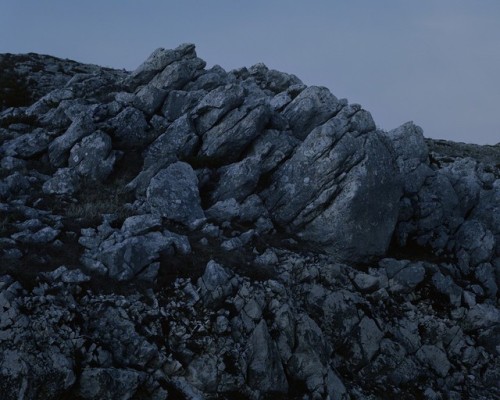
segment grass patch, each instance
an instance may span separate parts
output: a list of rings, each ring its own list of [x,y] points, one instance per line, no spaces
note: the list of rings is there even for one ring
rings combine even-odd
[[[118,221],[122,222],[128,217],[132,215],[131,211],[124,207],[124,204],[133,201],[136,197],[131,193],[124,190],[125,182],[120,180],[109,185],[93,182],[85,182],[82,189],[77,195],[76,202],[68,204],[64,209],[63,214],[66,219],[76,222],[82,227],[97,226],[102,223],[102,218],[103,214],[116,214]]]

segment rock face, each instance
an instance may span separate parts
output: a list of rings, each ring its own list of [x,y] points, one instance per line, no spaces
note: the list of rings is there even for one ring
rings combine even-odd
[[[377,128],[370,114],[360,106],[336,97],[325,87],[306,87],[296,76],[269,69],[262,64],[227,72],[218,66],[207,69],[190,43],[172,50],[158,49],[134,72],[118,71],[40,55],[0,55],[0,391],[2,399],[169,399],[281,398],[334,399],[490,399],[500,397],[499,331],[500,239],[500,147],[470,145],[425,139],[422,130],[411,121],[387,133]]]
[[[393,160],[390,145],[383,136],[373,130],[374,126],[369,116],[355,117],[361,110],[344,113],[315,128],[297,148],[291,158],[282,164],[273,175],[271,179],[273,183],[262,194],[266,205],[277,223],[307,240],[322,244],[326,250],[344,259],[361,260],[371,256],[384,254],[388,247],[397,219],[399,209],[398,205],[402,190],[398,176],[399,172]],[[369,118],[362,125],[355,121],[361,118]]]

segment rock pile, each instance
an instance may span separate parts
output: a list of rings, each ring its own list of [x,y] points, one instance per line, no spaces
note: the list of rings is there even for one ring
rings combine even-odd
[[[500,396],[500,312],[497,293],[500,282],[500,146],[478,147],[426,140],[421,129],[410,122],[387,133],[377,128],[370,114],[359,106],[337,98],[323,87],[306,87],[296,76],[269,69],[262,64],[227,72],[217,65],[207,70],[190,43],[173,50],[158,49],[133,72],[119,71],[36,55],[0,55],[0,65],[9,79],[0,92],[0,391],[3,399],[176,399],[286,398],[335,399],[490,399]],[[23,88],[22,96],[14,96],[13,88]]]

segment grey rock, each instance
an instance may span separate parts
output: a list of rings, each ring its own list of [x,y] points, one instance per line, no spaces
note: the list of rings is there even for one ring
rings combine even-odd
[[[260,193],[275,223],[298,235],[304,240],[319,244],[331,253],[338,254],[340,258],[355,260],[383,254],[388,247],[397,219],[402,184],[395,178],[397,171],[390,151],[383,137],[375,132],[366,135],[356,136],[349,132],[349,120],[342,118],[333,118],[310,133],[301,145],[297,147],[292,157],[279,167],[272,177],[270,186]]]
[[[268,248],[264,253],[256,257],[254,261],[256,265],[265,266],[269,266],[276,265],[279,263],[279,259],[277,255],[272,249]]]
[[[321,87],[311,86],[302,91],[292,102],[287,105],[283,112],[283,114],[288,120],[294,136],[300,139],[305,139],[310,132],[316,127],[324,123],[338,113],[342,109],[343,105],[327,88]]]
[[[218,303],[232,292],[232,289],[229,283],[231,276],[222,266],[212,260],[208,262],[202,277],[199,278],[197,283],[200,290],[200,295],[204,302],[209,306],[214,305]]]
[[[413,354],[421,347],[421,339],[419,331],[419,325],[417,321],[413,321],[407,318],[403,318],[398,320],[396,325],[389,328],[390,331],[394,336],[398,343],[399,343],[405,348],[408,353]]]
[[[412,291],[416,286],[424,280],[425,276],[425,269],[421,263],[411,263],[406,267],[397,272],[389,283],[391,286],[391,291],[396,292],[404,292],[408,293]]]
[[[496,299],[498,289],[497,285],[495,281],[495,276],[492,264],[484,263],[477,266],[474,273],[476,278],[481,284],[485,289],[488,296],[493,299]]]
[[[10,196],[21,195],[30,193],[31,187],[31,183],[27,176],[24,175],[19,172],[14,172],[14,173],[5,178],[2,183],[2,186],[4,186],[6,194],[4,197],[6,198]]]
[[[218,222],[230,221],[241,215],[240,214],[241,205],[233,198],[228,199],[219,201],[207,210],[204,212],[208,219],[212,219]]]
[[[363,273],[360,273],[355,276],[353,281],[356,287],[361,291],[367,293],[372,292],[379,289],[380,281],[378,277]]]
[[[23,134],[13,139],[7,141],[0,146],[0,155],[23,158],[21,159],[29,158],[42,153],[46,151],[49,145],[50,137],[43,129],[36,129],[31,133]]]
[[[166,99],[162,107],[161,113],[163,114],[168,121],[174,121],[183,115],[188,113],[195,108],[195,107],[206,94],[206,90],[192,90],[188,91],[182,90],[171,90],[168,94]]]
[[[290,156],[295,147],[301,142],[288,131],[267,130],[255,140],[249,152],[249,156],[257,156],[261,158],[260,168],[263,173],[268,173],[277,167]]]
[[[118,153],[112,150],[111,138],[106,134],[100,131],[97,131],[84,138],[71,149],[68,163],[70,168],[72,168],[76,171],[83,177],[102,182],[111,174],[114,165],[117,159]]]
[[[10,236],[16,241],[27,244],[46,244],[52,242],[59,235],[60,231],[51,227],[45,227],[33,233],[29,231],[20,232]]]
[[[464,222],[457,233],[457,245],[465,250],[470,256],[470,262],[473,267],[480,263],[489,261],[492,256],[495,243],[495,239],[492,233],[484,227],[482,223],[476,220],[469,220]]]
[[[194,44],[183,44],[172,50],[167,50],[163,48],[158,48],[149,56],[147,60],[143,63],[134,71],[130,75],[126,80],[126,83],[133,87],[147,83],[157,74],[164,70],[167,66],[184,58],[188,59],[196,56]]]
[[[205,393],[214,393],[217,389],[218,377],[217,358],[211,355],[205,354],[192,361],[187,368],[187,380],[195,387]]]
[[[324,384],[325,364],[329,352],[322,332],[319,326],[307,315],[299,314],[297,317],[295,329],[295,339],[296,343],[294,351],[292,355],[287,362],[286,368],[288,373],[295,379],[305,382],[308,388],[312,392],[320,390]]]
[[[194,127],[189,117],[184,115],[171,124],[147,149],[144,154],[144,165],[146,168],[157,163],[161,162],[165,163],[169,160],[184,159],[193,155],[199,142],[199,139],[194,130]]]
[[[52,281],[60,281],[66,283],[78,284],[90,281],[91,278],[85,274],[79,269],[69,270],[66,266],[62,266],[49,273],[45,273],[44,276],[48,279]]]
[[[217,88],[210,92],[204,97],[201,100],[193,110],[192,112],[197,132],[202,135],[211,128],[230,111],[240,106],[244,100],[244,91],[242,87],[238,85],[230,85]]]
[[[110,368],[85,368],[82,372],[78,385],[78,395],[87,400],[115,399],[128,400],[133,398],[139,386],[145,379],[144,374],[133,370]]]
[[[216,238],[221,236],[221,229],[217,226],[213,224],[209,223],[206,223],[201,230],[201,232],[210,237],[212,237]]]
[[[163,235],[174,248],[175,252],[182,255],[187,255],[191,253],[191,246],[188,237],[177,233],[166,230],[163,230]]]
[[[384,268],[388,278],[391,279],[400,271],[408,266],[410,262],[407,260],[397,260],[393,258],[383,258],[383,259],[379,261],[379,266],[383,268]]]
[[[129,217],[122,223],[121,231],[126,234],[131,236],[135,236],[140,235],[146,233],[151,230],[161,227],[162,222],[160,217],[154,215],[148,214],[142,215],[137,215]]]
[[[243,222],[253,222],[263,217],[267,217],[268,213],[261,199],[258,195],[254,194],[246,198],[246,199],[241,205],[239,217],[239,220]],[[271,226],[272,229],[272,223]]]
[[[444,351],[437,347],[432,345],[423,345],[416,353],[418,360],[426,366],[430,368],[440,376],[442,377],[446,377],[451,367],[451,365]]]
[[[1,168],[7,171],[18,171],[23,170],[26,166],[26,161],[10,156],[6,156],[1,159],[1,163],[0,164]]]
[[[48,153],[50,161],[53,166],[60,167],[64,166],[68,159],[68,154],[70,150],[78,141],[92,133],[96,129],[90,111],[75,118],[70,126],[63,135],[59,136],[51,142],[48,148]]]
[[[270,335],[264,320],[261,320],[257,325],[251,335],[248,342],[248,358],[247,362],[248,366],[247,378],[249,386],[262,392],[266,393],[270,392],[275,393],[287,393],[288,389],[288,383],[280,359],[278,350]]]
[[[459,200],[453,187],[446,173],[438,169],[434,174],[426,179],[424,184],[419,191],[417,197],[408,203],[409,209],[409,215],[404,216],[396,228],[396,236],[401,247],[407,244],[408,239],[414,239],[421,246],[429,246],[436,250],[443,249],[446,247],[450,235],[459,227],[463,220],[460,216],[458,207]]]
[[[147,122],[142,112],[132,107],[127,107],[116,116],[108,121],[108,123],[113,130],[113,142],[117,145],[123,148],[132,148],[150,143],[151,139],[146,133],[148,126]]]
[[[40,219],[30,219],[21,223],[17,223],[13,225],[20,231],[23,230],[29,230],[33,232],[40,229],[45,226],[44,225]]]
[[[177,90],[182,89],[185,85],[196,77],[206,65],[205,61],[198,58],[185,58],[169,65],[158,74],[151,80],[150,85],[158,89],[166,91]]]
[[[481,190],[478,202],[473,209],[471,213],[471,217],[482,222],[484,226],[494,234],[496,238],[495,254],[498,258],[500,255],[500,179],[496,179],[490,190]]]
[[[159,89],[151,85],[146,85],[139,89],[135,96],[133,103],[134,107],[135,107],[143,112],[147,115],[152,115],[156,113],[161,107],[166,98],[167,94],[166,90]]]
[[[496,307],[492,305],[484,303],[485,304],[477,304],[473,307],[470,310],[467,314],[465,319],[463,322],[463,329],[467,332],[481,329],[485,329],[490,328],[500,323],[500,310]]]
[[[26,114],[29,115],[45,114],[52,108],[57,105],[63,101],[72,99],[74,95],[72,90],[68,88],[59,88],[51,91],[38,100],[26,109]]]
[[[105,241],[99,251],[94,255],[94,259],[103,264],[106,268],[108,275],[112,278],[121,281],[129,280],[141,274],[146,267],[158,258],[160,252],[169,249],[172,244],[171,240],[163,235],[159,232],[151,232],[144,235],[131,237],[115,244],[111,241],[108,245]]]
[[[233,238],[223,241],[221,244],[221,248],[226,251],[232,251],[237,249],[243,247],[244,243],[243,242],[240,238],[236,237],[237,238]]]
[[[74,194],[79,190],[80,180],[78,175],[73,169],[67,168],[61,168],[56,171],[53,177],[46,181],[43,185],[42,189],[45,194],[54,195],[52,194],[61,195],[70,195]]]
[[[258,184],[261,173],[260,167],[261,159],[257,156],[252,157],[248,157],[241,161],[221,168],[218,171],[219,178],[217,186],[211,196],[213,202],[226,200],[233,198],[237,201],[241,202],[254,192]]]
[[[445,276],[440,272],[438,272],[433,275],[432,280],[433,284],[439,292],[448,296],[452,305],[456,307],[460,306],[463,290],[459,286],[454,283],[453,279],[449,276]]]
[[[462,216],[466,216],[478,202],[482,185],[476,173],[477,166],[477,162],[470,158],[466,158],[459,160],[455,160],[452,164],[444,166],[443,168],[453,186],[459,200],[459,209]]]
[[[156,114],[150,118],[149,122],[152,128],[155,132],[162,132],[166,130],[169,127],[170,123],[166,118],[160,115]]]
[[[411,122],[407,122],[396,129],[390,131],[386,134],[391,141],[395,149],[396,155],[396,159],[400,172],[404,178],[404,191],[408,194],[416,194],[422,186],[428,176],[432,175],[432,171],[428,165],[428,149],[424,138],[422,129]]]
[[[270,69],[262,63],[253,65],[248,71],[250,74],[263,89],[268,89],[275,93],[278,93],[288,89],[290,86],[302,84],[299,78],[294,75],[285,73],[271,69]]]
[[[201,208],[201,202],[198,187],[198,181],[196,175],[191,167],[187,164],[183,162],[177,162],[162,170],[154,176],[147,190],[147,200],[153,212],[167,218],[184,224],[189,227],[195,226],[204,219],[204,214]]]
[[[242,152],[262,131],[270,116],[270,110],[268,105],[264,104],[252,104],[244,105],[230,112],[219,123],[209,130],[203,135],[201,148],[199,154],[200,156],[215,160],[224,160],[225,163],[236,161]]]
[[[219,65],[214,65],[213,67],[205,71],[198,76],[194,81],[187,84],[185,88],[191,92],[200,90],[209,91],[226,84],[236,80],[230,78],[225,70]]]
[[[278,112],[283,110],[285,106],[287,106],[292,100],[292,98],[288,92],[289,91],[285,91],[277,94],[270,100],[270,105],[272,110]]]
[[[350,358],[350,362],[357,366],[360,366],[367,363],[372,359],[379,349],[381,339],[383,338],[384,334],[378,327],[374,321],[368,317],[364,317],[354,331],[351,344],[351,349],[352,357]]]

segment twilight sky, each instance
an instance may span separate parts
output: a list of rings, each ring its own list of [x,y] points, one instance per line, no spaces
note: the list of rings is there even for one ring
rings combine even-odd
[[[82,1],[60,0],[0,0],[0,53],[38,52],[117,68],[134,69],[157,47],[173,48],[184,42],[196,43],[198,55],[211,65],[218,64],[227,70],[263,62],[269,67],[297,75],[305,84],[326,86],[339,98],[345,97],[369,110],[380,128],[390,130],[409,120],[413,121],[424,129],[425,136],[481,144],[494,144],[500,142],[500,0],[265,0],[244,1],[240,0],[88,0]]]

